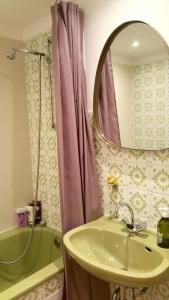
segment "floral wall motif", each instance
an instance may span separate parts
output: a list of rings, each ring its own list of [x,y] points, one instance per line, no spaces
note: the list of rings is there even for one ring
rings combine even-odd
[[[52,120],[51,115],[51,106],[49,72],[49,66],[46,60],[42,57],[42,120],[41,143],[40,171],[39,182],[39,198],[42,202],[42,216],[47,222],[48,226],[61,230],[60,208],[59,189],[59,182],[58,171],[57,154],[56,131],[55,129],[51,128]],[[29,121],[29,131],[31,150],[33,184],[34,194],[35,192],[37,169],[37,157],[38,135],[39,105],[39,60],[37,56],[31,55],[25,55],[25,62],[26,86],[28,115]],[[51,300],[56,299],[61,300],[62,296],[63,278],[63,274],[62,274],[44,283],[25,295],[19,298],[19,300],[35,299],[38,300],[46,299]],[[33,39],[27,40],[25,44],[26,48],[37,51],[47,53],[48,49],[48,39],[50,36],[50,32],[46,32],[40,34]]]
[[[160,216],[159,207],[165,206],[169,206],[169,150],[157,151],[156,152],[150,151],[139,151],[115,148],[105,143],[100,136],[94,126],[93,131],[93,135],[95,150],[97,168],[100,190],[100,200],[105,214],[112,215],[117,202],[122,201],[128,202],[133,208],[135,214],[136,220],[145,221],[147,222],[149,228],[155,229]],[[136,300],[169,300],[169,282],[158,286],[148,289],[144,295],[139,295],[139,289],[135,289]],[[119,184],[117,188],[107,185],[107,175],[110,173],[118,178]],[[122,212],[127,214],[127,210]]]
[[[95,129],[94,132],[94,142],[100,190],[100,198],[105,214],[112,214],[116,203],[123,200],[129,202],[133,207],[137,219],[147,221],[149,228],[155,228],[160,215],[158,209],[160,206],[169,205],[169,150],[155,152],[151,151],[134,151],[114,148],[104,143]],[[42,141],[40,180],[40,190],[39,197],[42,201],[43,209],[43,217],[47,220],[49,225],[58,229],[60,228],[60,214],[59,191],[57,156],[56,134],[55,130],[51,129],[51,112],[49,82],[49,76],[47,63],[43,62],[42,67]],[[38,92],[39,88],[38,65],[37,57],[31,56],[26,56],[25,65],[26,72],[27,92],[29,123],[29,129],[31,145],[32,163],[32,169],[34,181],[34,188],[35,188],[37,153],[38,104],[39,100]],[[139,290],[135,290],[136,300],[169,300],[169,283],[168,283],[149,289],[144,295],[140,296]],[[26,42],[26,47],[35,50],[47,52],[47,40],[51,33],[44,33]],[[44,299],[41,293],[45,286],[41,286],[32,291],[33,294],[22,297],[21,299]],[[117,189],[107,185],[107,175],[109,172],[118,177],[119,185]],[[57,285],[62,284],[62,279]]]
[[[131,68],[132,88],[133,113],[132,114],[133,130],[132,137],[135,148],[147,148],[151,149],[166,148],[169,146],[169,142],[166,138],[168,135],[169,123],[169,119],[166,113],[164,112],[168,111],[169,105],[168,98],[169,100],[169,91],[168,86],[169,76],[165,76],[169,73],[169,59],[167,58],[154,59],[146,63],[137,64]]]
[[[59,187],[57,155],[56,130],[51,127],[52,118],[51,117],[51,106],[50,89],[49,72],[50,68],[47,61],[42,57],[42,121],[41,144],[40,170],[39,183],[39,198],[42,202],[42,211],[43,219],[47,220],[48,225],[55,228],[60,229],[60,210]],[[26,87],[28,108],[29,124],[29,130],[31,150],[33,183],[34,193],[35,194],[37,167],[37,157],[38,135],[39,105],[39,61],[38,56],[32,55],[26,55],[25,58]],[[33,39],[27,40],[25,44],[26,48],[37,51],[48,53],[48,39],[50,36],[50,32],[46,32],[40,34]]]

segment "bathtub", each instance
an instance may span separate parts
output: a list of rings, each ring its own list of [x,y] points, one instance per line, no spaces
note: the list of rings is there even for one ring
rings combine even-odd
[[[55,230],[48,227],[44,227],[36,226],[34,232],[31,246],[26,256],[19,262],[13,265],[8,265],[8,266],[0,264],[0,300],[18,299],[19,297],[40,285],[44,282],[55,276],[63,271],[63,266],[62,247],[60,241],[60,234]],[[24,228],[19,228],[13,229],[4,233],[0,234],[0,259],[5,260],[12,260],[18,257],[24,250],[27,244],[31,228],[26,227]]]

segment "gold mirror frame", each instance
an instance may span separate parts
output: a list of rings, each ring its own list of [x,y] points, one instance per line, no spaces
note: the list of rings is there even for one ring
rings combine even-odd
[[[102,70],[107,53],[112,43],[118,34],[125,28],[132,24],[139,23],[146,24],[144,25],[152,26],[145,22],[137,20],[135,20],[131,21],[125,22],[118,26],[111,34],[107,40],[105,44],[101,53],[97,67],[96,73],[94,86],[93,105],[93,121],[94,125],[102,138],[106,143],[107,144],[117,148],[138,151],[159,151],[164,150],[169,148],[158,149],[156,150],[145,149],[129,148],[121,146],[116,145],[114,144],[105,137],[100,128],[99,121],[98,109],[99,93],[100,82]],[[164,41],[168,49],[169,50],[168,46],[163,37],[161,35],[161,37]],[[158,31],[157,30],[158,35],[160,35]]]

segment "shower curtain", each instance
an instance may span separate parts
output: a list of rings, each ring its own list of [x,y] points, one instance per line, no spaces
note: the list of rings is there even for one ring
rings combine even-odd
[[[64,233],[71,229],[101,216],[101,211],[98,193],[98,186],[93,148],[88,118],[87,106],[86,85],[83,61],[83,13],[77,5],[67,2],[61,2],[51,8],[52,16],[52,39],[53,45],[52,49],[53,65],[56,105],[56,115],[59,163],[60,196],[61,200],[62,228]],[[106,300],[110,299],[109,290],[109,284],[102,281],[91,276],[79,266],[76,263],[68,254],[65,249],[65,282],[63,300]]]
[[[113,73],[111,55],[110,49],[106,56],[104,64],[102,70],[100,83],[99,98],[99,122],[101,129],[104,134],[106,138],[114,144],[119,146],[121,145],[118,119],[116,103],[114,84]]]

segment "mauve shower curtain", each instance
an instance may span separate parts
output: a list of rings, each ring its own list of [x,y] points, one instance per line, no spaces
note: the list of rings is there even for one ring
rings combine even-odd
[[[97,218],[101,215],[98,193],[98,186],[93,148],[90,133],[87,109],[87,101],[85,75],[83,61],[83,13],[76,4],[66,2],[62,2],[51,8],[52,14],[52,41],[53,45],[52,49],[54,73],[54,79],[56,103],[56,113],[59,165],[60,192],[61,202],[62,223],[63,233],[75,227]],[[65,283],[63,300],[106,300],[110,299],[109,284],[95,278],[91,276],[79,266],[75,262],[66,252],[65,255]]]
[[[102,70],[100,83],[99,98],[99,121],[101,129],[104,134],[106,138],[114,144],[119,146],[121,145],[118,119],[116,103],[114,84],[113,73],[111,55],[110,50],[109,50],[106,56],[104,64]]]

